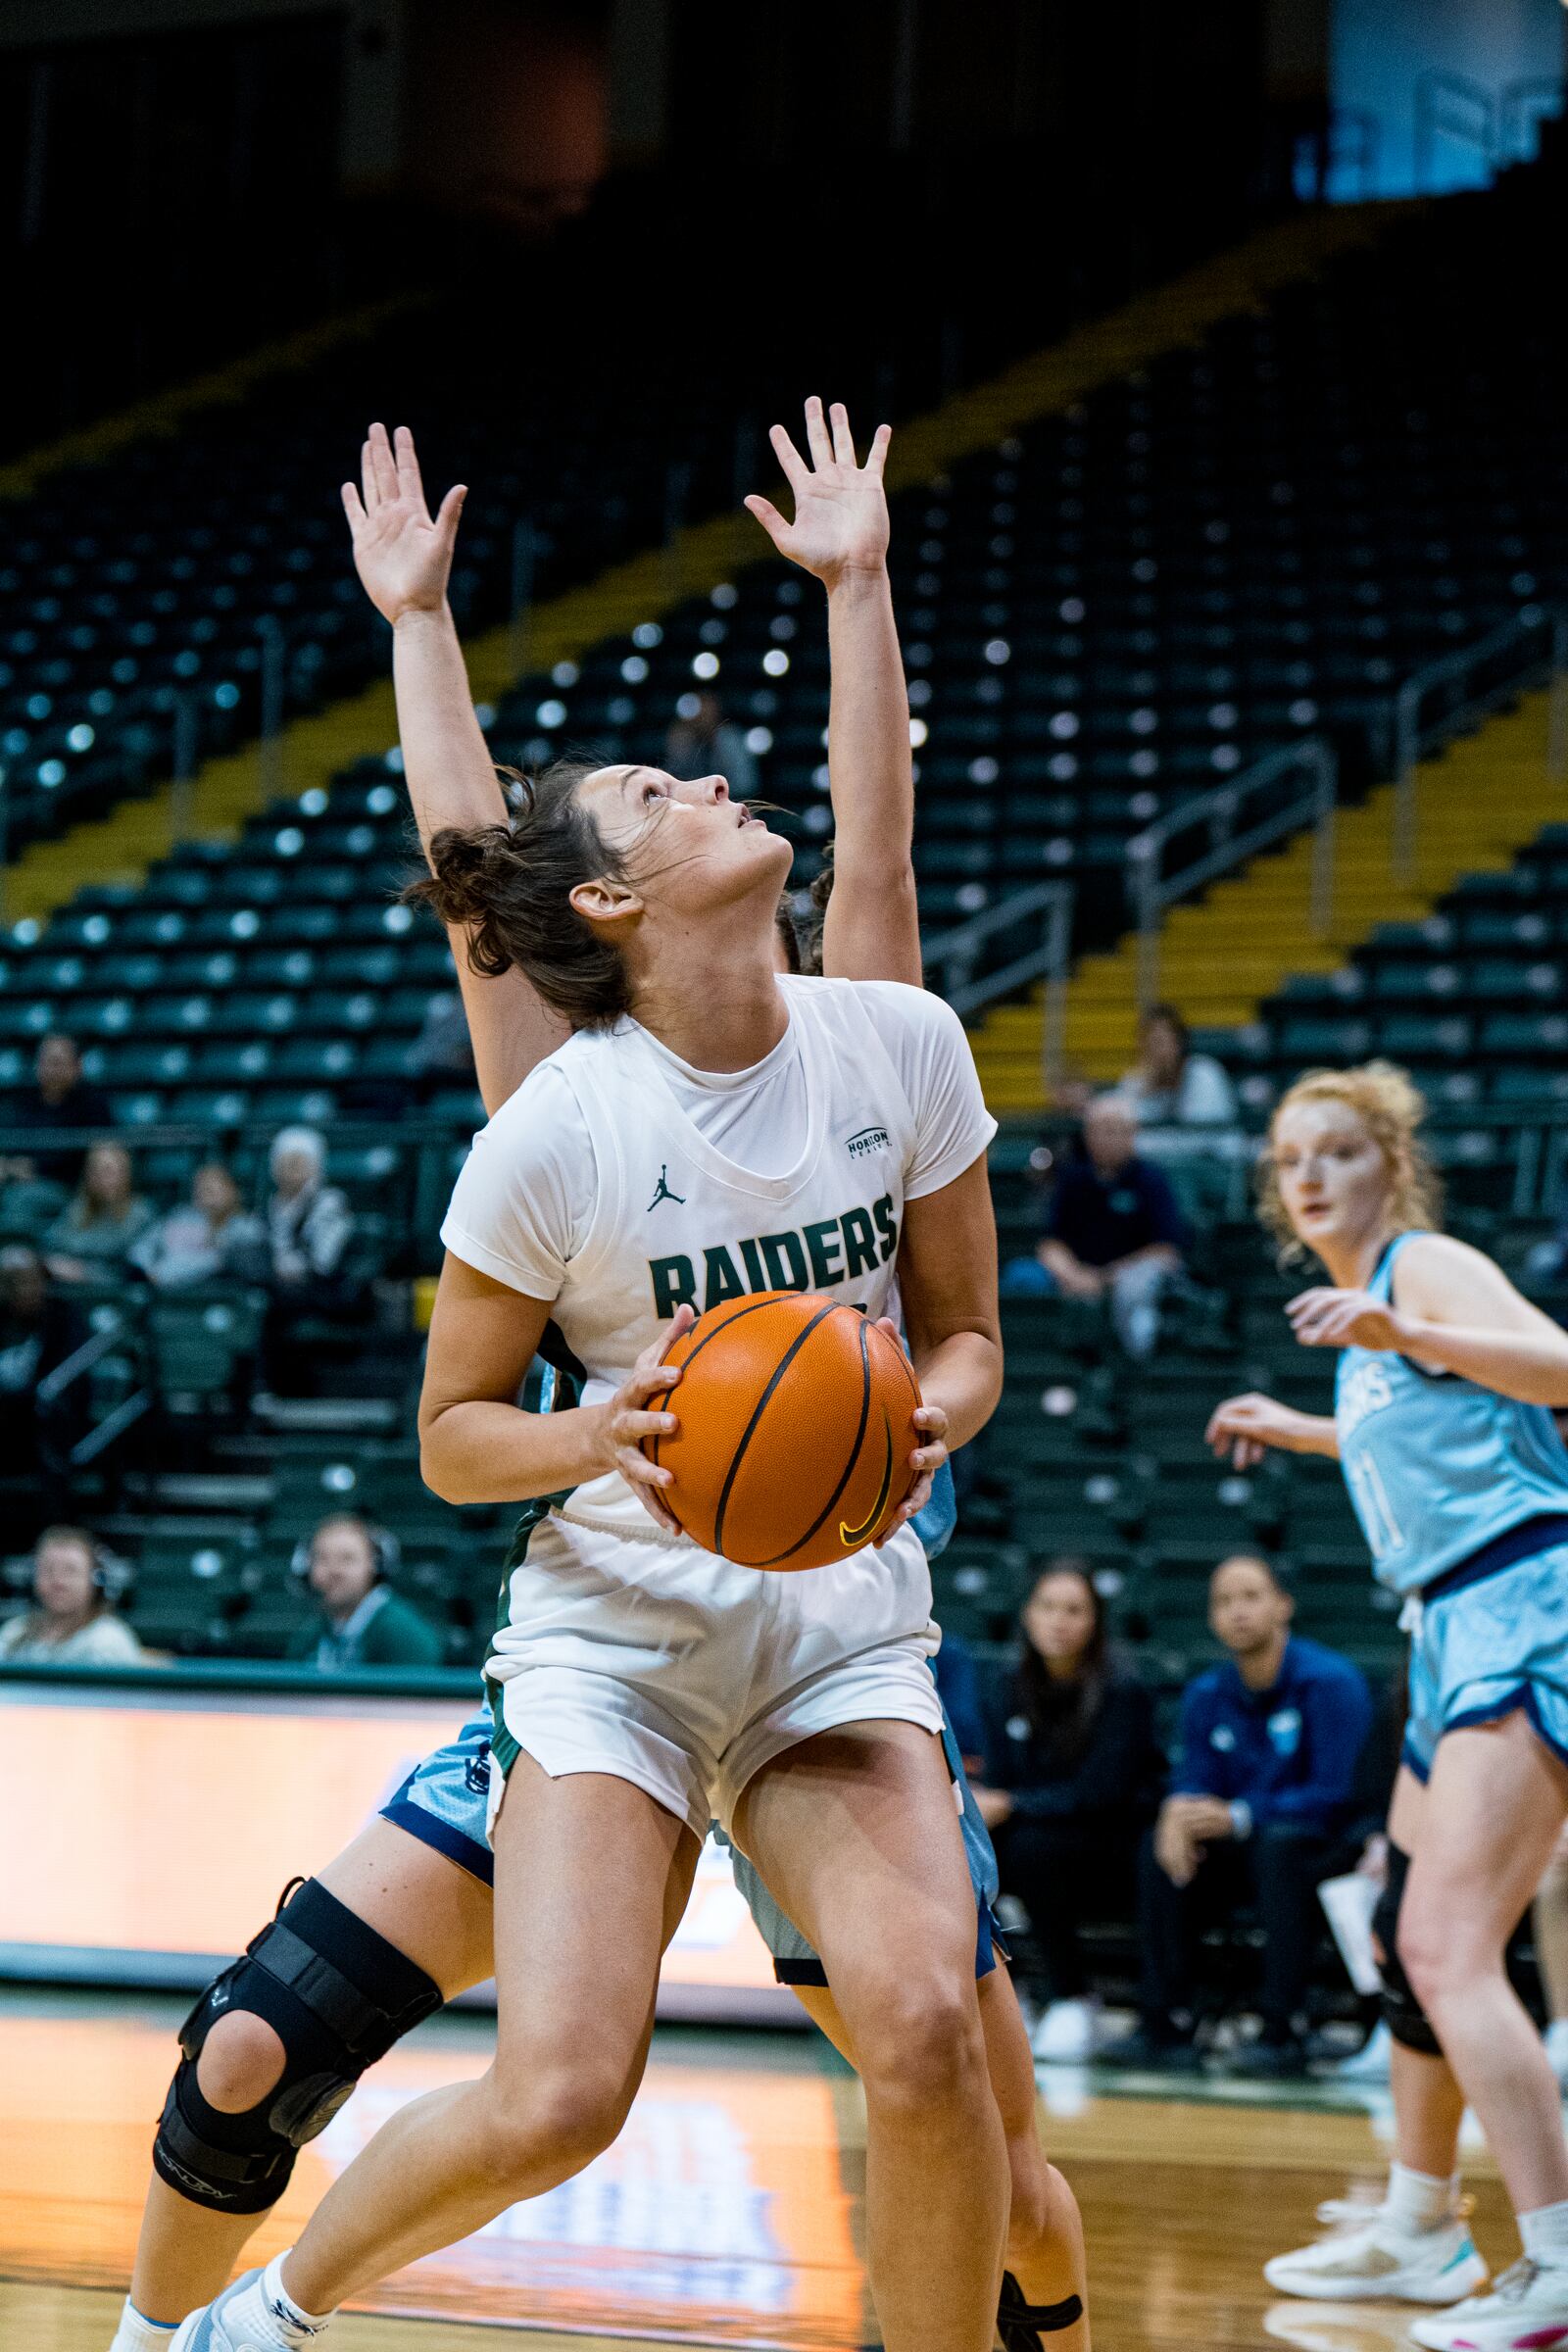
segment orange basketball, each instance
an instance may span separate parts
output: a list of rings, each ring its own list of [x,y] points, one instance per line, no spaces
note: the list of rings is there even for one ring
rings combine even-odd
[[[857,1309],[809,1294],[771,1292],[724,1302],[668,1346],[663,1360],[681,1365],[682,1377],[667,1400],[680,1425],[675,1437],[644,1440],[648,1457],[675,1473],[662,1498],[695,1543],[739,1564],[776,1571],[805,1570],[837,1561],[884,1538],[914,1481],[907,1457],[921,1440],[911,1417],[922,1399],[904,1351]]]

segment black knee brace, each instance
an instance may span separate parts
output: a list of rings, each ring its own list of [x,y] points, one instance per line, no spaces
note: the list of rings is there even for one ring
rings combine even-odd
[[[161,2179],[189,2201],[219,2211],[250,2215],[266,2211],[282,2195],[300,2147],[319,2133],[348,2098],[362,2073],[416,2023],[441,2005],[441,1991],[425,1974],[316,1882],[307,1880],[281,1904],[277,1915],[203,1994],[180,2030],[181,2063],[174,2076],[154,2144],[154,2167]],[[204,2099],[197,2079],[197,2060],[213,2026],[229,2013],[251,2014],[271,2026],[284,2046],[281,2076],[264,2100],[244,2112],[222,2113]]]
[[[1372,1928],[1381,1951],[1379,1966],[1382,1982],[1381,2010],[1394,2039],[1409,2049],[1435,2056],[1443,2056],[1440,2042],[1405,1974],[1397,1949],[1398,1921],[1409,1866],[1409,1856],[1391,1841],[1388,1850],[1387,1882],[1372,1914]]]

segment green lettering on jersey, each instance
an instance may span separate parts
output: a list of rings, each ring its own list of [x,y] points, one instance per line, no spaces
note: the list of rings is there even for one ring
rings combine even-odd
[[[753,1236],[742,1240],[740,1247],[746,1270],[748,1293],[759,1293],[774,1287],[767,1277],[763,1267],[759,1240]]]
[[[890,1195],[884,1195],[874,1202],[872,1212],[882,1240],[880,1254],[881,1262],[885,1264],[893,1256],[898,1245],[898,1226]]]
[[[809,1255],[811,1286],[821,1292],[841,1278],[842,1269],[838,1262],[841,1251],[839,1233],[840,1221],[836,1218],[829,1218],[808,1224],[803,1231]]]
[[[792,1230],[760,1236],[760,1242],[768,1288],[806,1291],[810,1287],[806,1252],[799,1234]]]
[[[649,1261],[657,1319],[661,1321],[668,1320],[682,1303],[698,1307],[696,1275],[692,1260],[683,1253]]]
[[[875,1235],[871,1215],[864,1207],[857,1205],[846,1211],[840,1221],[843,1234],[846,1256],[845,1278],[853,1280],[860,1274],[874,1272],[878,1263]]]
[[[727,1249],[718,1245],[705,1250],[705,1312],[725,1300],[746,1296],[747,1287]]]

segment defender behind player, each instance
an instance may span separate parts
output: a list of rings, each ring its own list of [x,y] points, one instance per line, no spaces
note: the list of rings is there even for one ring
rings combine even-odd
[[[1458,2308],[1415,2323],[1411,2334],[1432,2352],[1517,2352],[1568,2342],[1568,2167],[1558,2090],[1539,2036],[1505,1975],[1504,1948],[1551,1855],[1568,1807],[1568,1458],[1548,1408],[1568,1404],[1568,1335],[1523,1298],[1487,1255],[1436,1230],[1436,1186],[1415,1135],[1424,1104],[1402,1071],[1379,1064],[1306,1074],[1285,1095],[1272,1119],[1263,1217],[1289,1250],[1314,1251],[1334,1286],[1306,1289],[1286,1309],[1298,1342],[1341,1349],[1333,1419],[1303,1414],[1257,1394],[1223,1402],[1207,1428],[1214,1449],[1246,1468],[1268,1446],[1339,1459],[1380,1581],[1404,1598],[1411,1637],[1409,1731],[1389,1820],[1390,1875],[1378,1912],[1398,2147],[1384,2204],[1366,2224],[1271,2262],[1265,2276],[1283,2293],[1332,2299],[1385,2295]],[[1489,2291],[1457,2201],[1456,2149],[1466,2101],[1481,2120],[1518,2219],[1525,2254]]]

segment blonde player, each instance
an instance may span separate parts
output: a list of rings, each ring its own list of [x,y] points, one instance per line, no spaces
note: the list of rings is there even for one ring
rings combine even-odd
[[[711,778],[687,787],[649,770],[616,769],[553,778],[515,828],[435,842],[436,895],[448,918],[473,922],[477,962],[521,965],[545,1000],[581,1026],[491,1122],[455,1196],[423,1409],[427,1470],[443,1493],[539,1498],[491,1662],[506,1793],[495,1827],[500,2041],[491,2077],[405,2111],[339,2182],[291,2257],[185,2325],[180,2343],[295,2342],[343,2295],[569,2172],[615,2129],[642,2063],[660,1945],[680,1906],[710,1803],[819,1946],[867,2088],[873,2282],[889,2343],[988,2344],[1006,2198],[1003,2138],[986,2083],[973,1976],[972,1900],[933,1730],[924,1557],[906,1529],[873,1555],[774,1585],[697,1552],[672,1531],[636,1439],[663,1422],[656,1356],[676,1295],[690,1296],[758,1230],[842,1235],[844,1273],[823,1283],[881,1311],[901,1237],[905,1305],[928,1404],[915,1505],[952,1431],[965,1437],[990,1411],[999,1376],[983,1110],[957,1024],[918,991],[775,978],[771,919],[789,854]],[[835,655],[891,619],[881,569],[833,560],[829,502],[809,485],[858,473],[841,418],[837,451],[812,414],[813,476],[780,435],[803,549],[822,524]],[[546,1418],[518,1413],[509,1400],[551,1314],[591,1376],[584,1404]],[[871,1154],[833,1151],[871,1115],[887,1141]],[[607,1959],[584,1981],[582,1952]]]
[[[1307,1416],[1255,1394],[1227,1400],[1208,1424],[1214,1449],[1246,1468],[1269,1446],[1339,1460],[1380,1582],[1403,1597],[1412,1634],[1409,1728],[1389,1820],[1390,1875],[1379,1912],[1398,2146],[1384,2203],[1367,2222],[1267,2264],[1265,2277],[1284,2293],[1326,2299],[1384,2295],[1455,2308],[1415,2322],[1410,2333],[1432,2352],[1536,2352],[1568,2341],[1568,2158],[1556,2084],[1540,2038],[1505,1975],[1504,1948],[1553,1851],[1568,1809],[1568,1459],[1548,1408],[1568,1404],[1568,1336],[1521,1297],[1488,1256],[1437,1231],[1436,1189],[1415,1134],[1424,1105],[1403,1072],[1379,1064],[1307,1074],[1285,1094],[1271,1123],[1264,1218],[1291,1250],[1311,1250],[1329,1275],[1286,1309],[1302,1345],[1340,1349],[1334,1417]],[[1489,2291],[1457,2199],[1456,2136],[1467,2100],[1481,2120],[1518,2218],[1524,2255]]]

